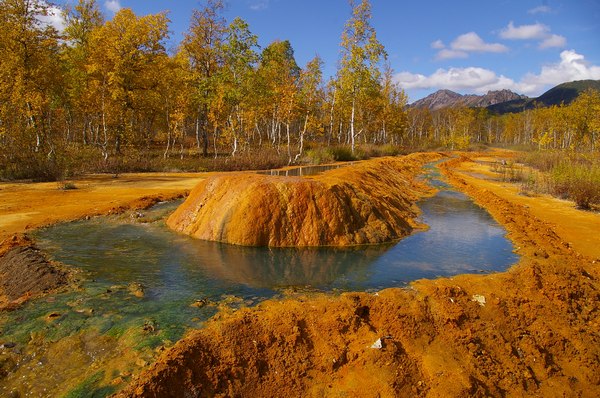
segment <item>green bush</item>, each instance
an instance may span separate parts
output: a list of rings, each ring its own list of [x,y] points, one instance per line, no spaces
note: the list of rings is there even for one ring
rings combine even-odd
[[[334,146],[336,147],[331,147],[330,150],[335,161],[353,161],[358,159],[353,155],[353,154],[350,146]]]
[[[309,164],[321,164],[330,163],[335,160],[333,154],[329,148],[316,148],[305,151],[305,162]]]

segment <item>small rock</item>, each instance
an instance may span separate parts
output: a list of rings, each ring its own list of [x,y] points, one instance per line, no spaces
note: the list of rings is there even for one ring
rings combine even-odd
[[[116,386],[121,384],[125,381],[120,377],[118,377],[113,380],[112,379],[111,385]]]
[[[13,348],[17,345],[16,344],[12,342],[8,342],[0,345],[0,349],[8,349]]]
[[[383,347],[382,340],[381,338],[378,338],[371,346],[370,348],[375,349],[381,349]]]
[[[190,305],[193,307],[201,308],[208,304],[208,299],[204,298],[203,299],[199,299],[194,301],[195,302]]]
[[[147,333],[152,333],[156,332],[157,328],[155,321],[151,320],[146,320],[143,326],[142,325],[142,330]]]
[[[482,295],[473,295],[472,297],[472,301],[477,302],[480,306],[484,307],[486,303],[486,300],[484,296]]]
[[[133,219],[138,219],[144,217],[144,214],[140,212],[135,212],[131,213],[130,217]]]
[[[128,289],[130,293],[136,297],[141,298],[145,296],[144,287],[141,283],[133,282],[128,285]]]
[[[76,309],[75,312],[82,314],[84,314],[90,316],[95,312],[93,308],[84,308],[80,309]]]

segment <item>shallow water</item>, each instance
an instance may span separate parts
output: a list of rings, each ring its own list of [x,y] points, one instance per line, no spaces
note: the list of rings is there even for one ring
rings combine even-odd
[[[161,204],[143,214],[96,218],[86,221],[62,224],[40,231],[36,237],[39,246],[55,260],[84,270],[85,276],[81,291],[55,295],[27,304],[23,309],[5,315],[0,325],[3,339],[22,345],[30,344],[32,331],[42,331],[45,339],[55,341],[83,332],[92,330],[100,335],[121,336],[128,330],[137,331],[132,338],[136,347],[155,347],[177,341],[188,328],[198,327],[218,310],[214,305],[192,306],[198,299],[210,303],[225,302],[232,306],[251,305],[277,295],[282,287],[309,287],[324,290],[371,290],[404,285],[415,279],[470,273],[502,271],[517,261],[512,244],[505,237],[505,232],[486,211],[476,205],[465,195],[451,189],[439,179],[435,168],[429,166],[427,178],[441,191],[435,196],[419,203],[423,213],[420,220],[429,226],[429,230],[417,232],[395,244],[342,249],[334,248],[285,249],[243,247],[200,241],[173,232],[164,225],[164,217],[175,209],[178,203]],[[57,313],[60,321],[48,323],[48,313]],[[153,333],[141,333],[149,326]],[[141,284],[143,297],[137,287]],[[3,390],[0,378],[0,396]]]
[[[273,176],[310,176],[319,174],[329,170],[336,169],[343,167],[347,167],[353,163],[346,163],[344,164],[322,165],[306,166],[302,166],[288,169],[284,170],[277,169],[258,172],[258,174],[261,174]]]

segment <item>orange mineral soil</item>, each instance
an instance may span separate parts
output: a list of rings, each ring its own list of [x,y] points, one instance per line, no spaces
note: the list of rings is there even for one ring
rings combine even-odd
[[[72,180],[73,189],[63,190],[57,182],[41,183],[20,182],[12,183],[0,183],[0,246],[8,245],[14,235],[59,222],[76,220],[84,217],[122,212],[128,209],[146,208],[159,201],[181,197],[210,173],[193,174],[173,173],[142,173],[138,174],[122,174],[117,179],[109,175],[98,175]]]
[[[362,293],[310,296],[262,304],[257,307],[217,316],[203,329],[192,332],[164,354],[117,396],[122,397],[181,397],[186,396],[245,397],[467,397],[509,396],[570,397],[599,397],[600,393],[600,271],[598,260],[574,249],[554,222],[552,214],[547,218],[534,201],[526,205],[501,185],[466,177],[463,169],[473,162],[461,156],[441,166],[449,181],[487,209],[508,231],[508,236],[518,248],[522,260],[506,272],[487,275],[467,275],[414,282],[409,289],[388,289],[374,294]],[[597,233],[593,244],[600,244]]]
[[[416,225],[413,220],[419,212],[414,202],[430,189],[414,178],[425,163],[442,158],[437,154],[414,154],[399,158],[382,158],[329,171],[311,178],[281,177],[251,174],[234,174],[209,178],[196,186],[187,199],[168,219],[167,224],[173,229],[199,239],[251,246],[343,246],[381,243],[396,240],[409,234]]]

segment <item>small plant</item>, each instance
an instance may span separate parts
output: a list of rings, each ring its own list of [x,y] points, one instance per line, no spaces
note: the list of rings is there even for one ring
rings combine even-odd
[[[494,172],[500,174],[502,181],[507,182],[522,182],[526,180],[526,178],[522,168],[511,161],[503,161],[492,164],[491,169]]]

